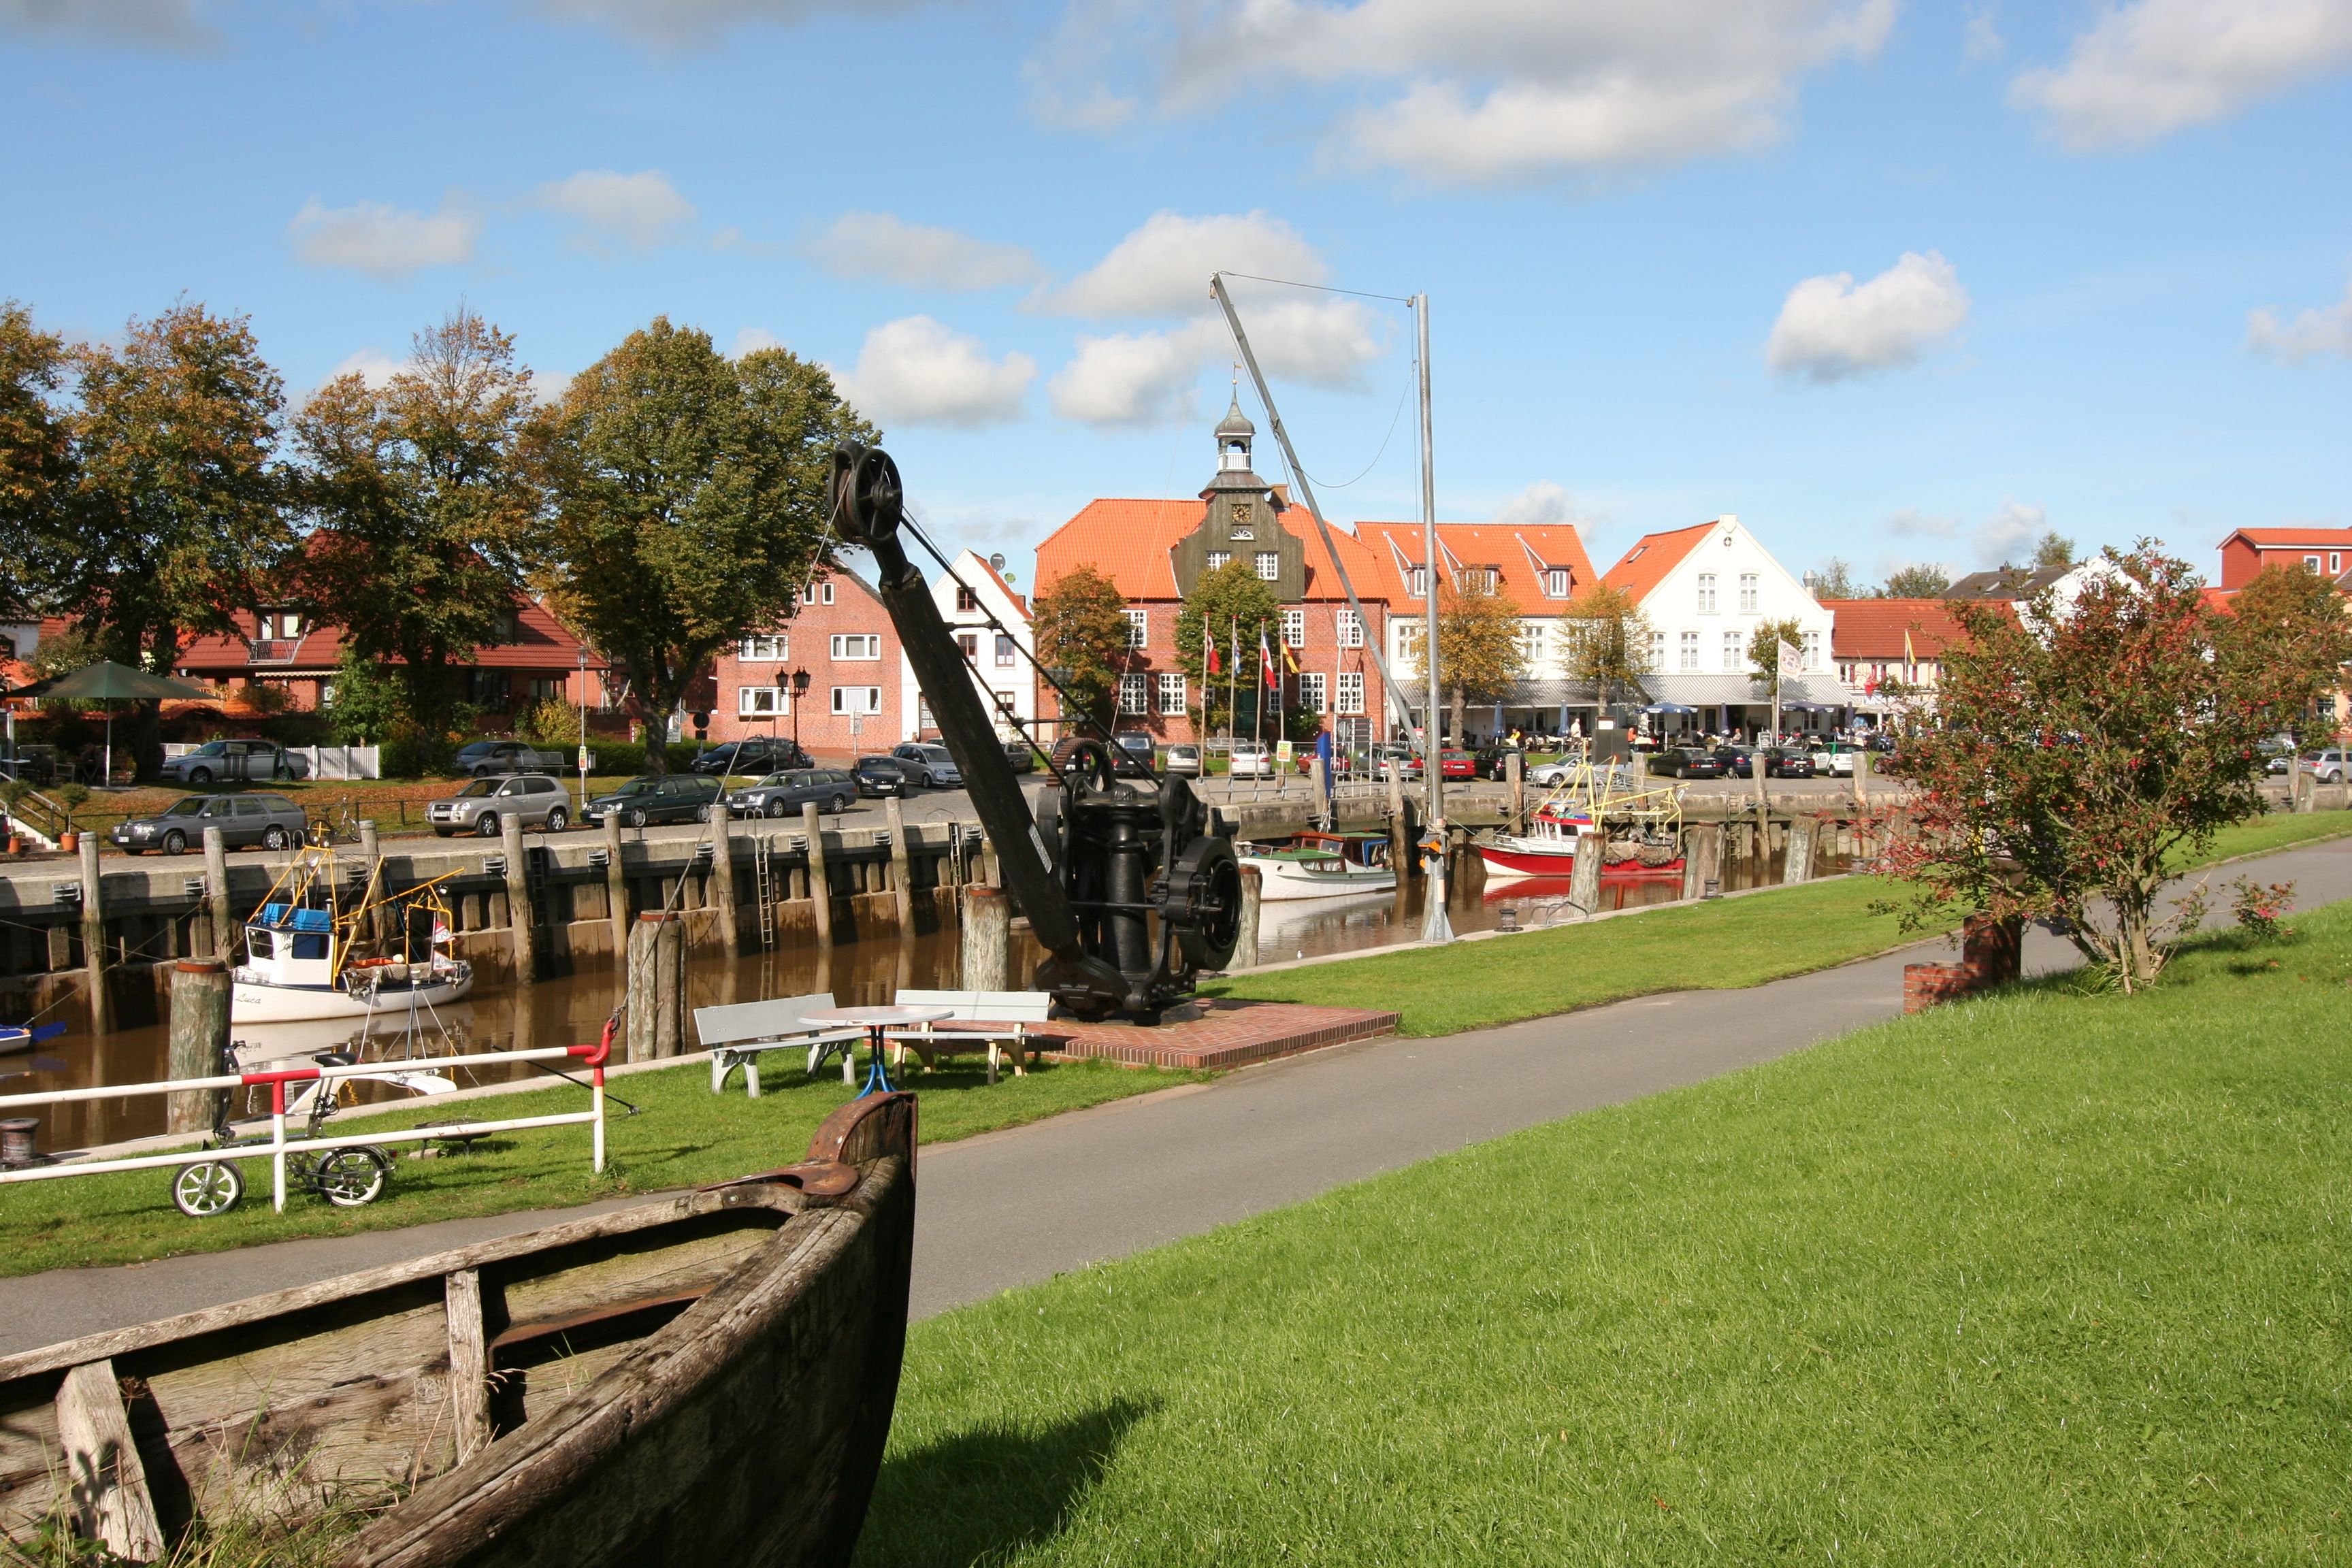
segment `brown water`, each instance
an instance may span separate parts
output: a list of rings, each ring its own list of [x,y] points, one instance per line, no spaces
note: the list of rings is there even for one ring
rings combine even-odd
[[[343,1022],[244,1026],[234,1031],[248,1066],[258,1057],[306,1065],[313,1053],[357,1047],[364,1058],[388,1060],[593,1043],[620,997],[619,972],[601,967],[527,986],[487,984],[466,1001],[418,1017],[379,1019],[371,1033]],[[826,955],[813,946],[747,956],[730,964],[711,949],[697,950],[688,964],[689,1007],[829,991],[844,1005],[887,1003],[902,988],[950,988],[957,984],[958,936],[950,926],[901,938],[884,937],[840,944]],[[1425,883],[1412,878],[1398,891],[1350,899],[1275,902],[1262,906],[1257,963],[1265,963],[1420,941]],[[63,1066],[38,1068],[5,1085],[16,1093],[164,1079],[168,1031],[161,1025],[95,1037],[80,1027],[45,1047],[40,1056]],[[1566,878],[1488,881],[1473,855],[1449,885],[1448,914],[1456,933],[1496,929],[1507,908],[1523,929],[1570,920]],[[58,1151],[163,1132],[164,1100],[148,1097],[37,1108],[39,1148]],[[1668,902],[1680,897],[1680,877],[1603,882],[1601,903],[1607,910]],[[513,1068],[455,1069],[461,1085],[541,1077],[539,1070],[519,1063]],[[1726,891],[1753,885],[1753,866],[1737,861],[1725,868]],[[1043,956],[1034,945],[1014,965],[1024,973]],[[402,1091],[363,1083],[362,1097]],[[0,1058],[0,1070],[31,1061]]]

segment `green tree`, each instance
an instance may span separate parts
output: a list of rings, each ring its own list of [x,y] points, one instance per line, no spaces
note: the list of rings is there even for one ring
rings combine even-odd
[[[1848,599],[1862,596],[1863,590],[1853,575],[1853,566],[1842,559],[1833,557],[1825,564],[1811,574],[1810,587],[1816,600]]]
[[[337,626],[362,658],[396,663],[407,716],[434,742],[447,736],[458,715],[460,669],[509,622],[530,561],[540,508],[522,439],[532,408],[530,371],[515,362],[512,338],[463,307],[414,337],[411,363],[380,388],[353,374],[337,378],[313,395],[293,423],[310,531],[299,573],[305,602]]]
[[[1570,603],[1558,619],[1564,645],[1563,665],[1570,680],[1594,686],[1604,710],[1614,703],[1619,690],[1629,686],[1640,691],[1642,678],[1651,672],[1652,626],[1636,597],[1625,589],[1600,581]]]
[[[1885,598],[1940,598],[1950,586],[1952,578],[1941,566],[1931,562],[1903,566],[1890,574],[1875,596]]]
[[[1760,622],[1752,634],[1747,651],[1748,661],[1752,668],[1751,679],[1775,698],[1785,687],[1781,650],[1782,643],[1801,649],[1803,639],[1802,623],[1794,617]],[[1791,669],[1784,674],[1794,677],[1801,671]]]
[[[2052,531],[2046,531],[2036,543],[2032,564],[2037,569],[2073,567],[2078,559],[2074,542]]]
[[[1466,710],[1469,701],[1499,701],[1526,673],[1526,654],[1520,637],[1520,607],[1507,593],[1482,585],[1465,588],[1450,581],[1442,586],[1438,624],[1439,679],[1449,700],[1452,738],[1459,744],[1466,731]],[[1425,689],[1427,679],[1426,662],[1416,645],[1411,661]]]
[[[78,352],[77,408],[68,424],[79,455],[77,489],[60,522],[68,547],[50,557],[44,595],[90,631],[109,658],[169,675],[193,636],[236,633],[235,613],[254,604],[290,543],[283,474],[275,455],[283,383],[261,356],[247,319],[214,316],[200,305],[183,302],[149,321],[131,321],[121,347],[91,346]],[[157,701],[133,703],[129,742],[140,777],[152,777],[162,762]]]
[[[580,374],[534,434],[553,510],[548,583],[551,601],[572,629],[605,654],[628,683],[628,710],[644,726],[648,770],[667,769],[667,718],[719,650],[793,614],[801,590],[829,561],[829,454],[841,439],[877,442],[879,435],[841,398],[826,371],[782,349],[761,350],[732,363],[717,352],[707,333],[657,317]]]
[[[362,654],[355,644],[347,639],[342,645],[326,712],[338,742],[344,744],[385,743],[400,736],[410,721],[404,685],[382,660]]]
[[[1118,671],[1128,660],[1126,602],[1117,584],[1090,563],[1076,566],[1039,593],[1031,608],[1039,666],[1055,671],[1079,713],[1090,718],[1108,734],[1113,720]]]
[[[0,614],[12,617],[33,614],[37,607],[37,563],[55,552],[60,535],[60,517],[73,489],[76,453],[68,422],[55,397],[71,364],[61,337],[38,330],[27,310],[14,300],[0,301],[0,537],[12,542],[0,550]]]
[[[2056,921],[2087,960],[2124,993],[2156,982],[2179,936],[2195,926],[2200,900],[2191,897],[2169,918],[2158,907],[2177,865],[2196,859],[2221,826],[2262,812],[2263,740],[2307,723],[2317,699],[2338,684],[2352,645],[2341,603],[2332,592],[2273,577],[2247,605],[2252,584],[2224,612],[2207,605],[2196,574],[2145,540],[2131,553],[2105,552],[2114,571],[2095,574],[2068,610],[2045,591],[2023,616],[2001,604],[1959,602],[1952,610],[1960,635],[1943,649],[1937,725],[1915,731],[1887,764],[1911,789],[1884,864],[1913,889],[1912,921],[1946,922],[1956,913]]]
[[[1234,722],[1229,693],[1239,688],[1264,690],[1264,682],[1255,650],[1262,634],[1271,642],[1279,634],[1280,605],[1275,585],[1260,577],[1248,563],[1238,559],[1200,574],[1180,610],[1175,633],[1179,661],[1190,682],[1205,696],[1210,731]],[[1212,642],[1218,648],[1221,668],[1213,676],[1207,669],[1207,655]],[[1236,634],[1246,652],[1236,668],[1233,664]]]

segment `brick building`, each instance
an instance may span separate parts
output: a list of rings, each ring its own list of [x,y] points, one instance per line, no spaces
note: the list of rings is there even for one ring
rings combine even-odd
[[[1364,643],[1389,636],[1379,564],[1367,544],[1342,530],[1333,536],[1371,624],[1359,625],[1310,517],[1251,468],[1255,428],[1235,403],[1216,430],[1217,468],[1209,484],[1192,500],[1102,499],[1091,502],[1038,546],[1036,581],[1041,594],[1078,566],[1090,565],[1115,583],[1128,602],[1130,633],[1119,679],[1118,726],[1148,731],[1161,742],[1197,740],[1199,699],[1176,652],[1177,621],[1185,595],[1203,573],[1243,559],[1276,589],[1299,670],[1280,672],[1284,710],[1317,713],[1341,744],[1365,744],[1388,731],[1381,714],[1386,697]],[[1237,679],[1246,689],[1257,658],[1253,647]]]
[[[758,736],[794,737],[814,755],[832,762],[887,750],[911,732],[899,643],[890,618],[872,586],[854,573],[839,569],[805,587],[793,614],[772,630],[748,637],[713,661],[718,704],[711,713],[710,736],[715,742]],[[793,689],[801,672],[808,675],[807,690],[795,701]]]
[[[2275,565],[2299,566],[2335,580],[2352,571],[2352,529],[2318,527],[2240,529],[2232,532],[2220,544],[2221,588],[2233,591],[2243,586],[2266,567]]]
[[[1874,698],[1890,682],[1932,690],[1939,682],[1941,655],[1945,646],[1958,636],[1949,601],[1940,598],[1863,598],[1820,600],[1832,617],[1832,658],[1841,681],[1864,697]]]
[[[237,635],[197,637],[185,647],[174,669],[182,679],[211,683],[235,694],[239,688],[275,687],[284,693],[289,709],[310,711],[327,704],[344,645],[342,630],[296,609],[279,607],[236,613]],[[581,644],[542,605],[519,597],[489,643],[472,650],[460,698],[488,713],[512,714],[550,698],[580,701]],[[592,706],[602,706],[603,691],[592,674],[587,698]],[[64,622],[47,624],[44,636],[58,635]]]

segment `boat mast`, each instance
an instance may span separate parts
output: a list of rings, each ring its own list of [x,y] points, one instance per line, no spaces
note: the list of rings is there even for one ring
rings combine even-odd
[[[1436,843],[1425,892],[1423,942],[1434,943],[1449,942],[1454,937],[1447,910],[1446,829],[1439,730],[1439,584],[1433,487],[1428,296],[1423,292],[1413,297],[1416,334],[1416,378],[1419,402],[1421,482],[1425,563],[1424,665],[1427,676],[1424,779],[1427,796],[1426,816]]]

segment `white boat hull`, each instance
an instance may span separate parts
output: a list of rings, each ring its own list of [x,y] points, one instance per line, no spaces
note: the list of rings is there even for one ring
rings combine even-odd
[[[1392,891],[1396,884],[1393,869],[1349,865],[1340,872],[1311,871],[1295,862],[1244,856],[1241,864],[1259,869],[1261,876],[1260,900],[1265,902],[1358,896],[1362,894]]]
[[[462,965],[417,985],[387,986],[356,994],[332,984],[289,985],[247,978],[242,970],[232,986],[232,1024],[272,1024],[322,1020],[362,1020],[406,1011],[412,1005],[436,1007],[461,1000],[470,993],[473,975],[469,965]]]

